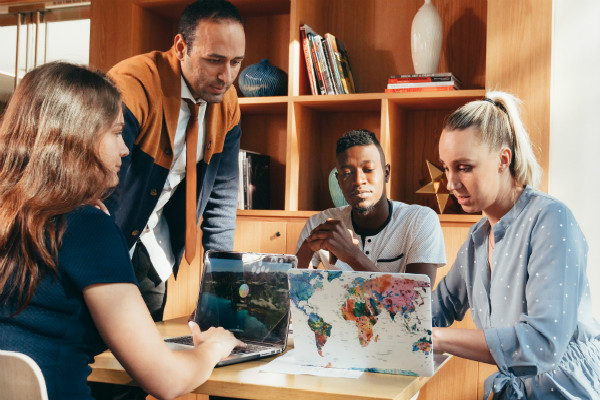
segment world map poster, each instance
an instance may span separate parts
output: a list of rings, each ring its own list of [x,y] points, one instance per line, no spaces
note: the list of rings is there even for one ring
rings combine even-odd
[[[421,376],[431,376],[433,372],[433,360],[431,316],[431,287],[428,277],[423,275],[325,270],[305,270],[295,269],[288,271],[295,354],[301,364],[342,368],[353,368],[374,372]]]

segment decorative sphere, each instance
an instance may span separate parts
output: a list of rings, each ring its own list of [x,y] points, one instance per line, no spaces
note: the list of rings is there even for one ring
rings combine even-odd
[[[241,298],[245,298],[248,296],[249,292],[249,286],[246,284],[242,284],[239,289],[239,294]]]
[[[273,65],[267,59],[263,59],[258,63],[250,65],[240,72],[238,84],[240,90],[245,97],[277,96],[287,95],[287,75],[284,71]]]

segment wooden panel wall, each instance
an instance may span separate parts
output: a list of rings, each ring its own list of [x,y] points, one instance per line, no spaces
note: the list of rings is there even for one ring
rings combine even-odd
[[[538,160],[544,171],[540,189],[546,191],[548,186],[550,107],[551,40],[552,36],[552,1],[544,0],[488,0],[488,16],[486,72],[486,89],[508,91],[523,100],[523,120],[529,132]]]
[[[140,33],[133,30],[137,25],[134,20],[132,0],[97,0],[91,2],[90,43],[90,53],[89,62],[91,67],[107,72],[115,63],[128,57],[134,54],[134,43],[138,42],[137,38]],[[105,21],[111,21],[108,25]]]

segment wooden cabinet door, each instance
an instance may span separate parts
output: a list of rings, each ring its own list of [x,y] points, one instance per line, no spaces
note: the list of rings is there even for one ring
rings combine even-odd
[[[234,241],[234,251],[241,251],[271,253],[286,253],[286,222],[271,221],[241,220],[238,217]]]
[[[288,222],[286,226],[286,254],[295,254],[297,243],[301,232],[305,225],[305,221],[301,222]]]

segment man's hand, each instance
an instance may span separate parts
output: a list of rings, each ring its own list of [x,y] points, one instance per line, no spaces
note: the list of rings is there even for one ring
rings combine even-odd
[[[352,260],[357,253],[362,253],[358,247],[358,240],[354,238],[352,230],[347,228],[342,221],[336,220],[329,218],[326,222],[316,227],[306,239],[305,241],[313,252],[317,251],[321,249],[329,251],[330,255],[329,263],[333,265],[339,259],[347,263]]]
[[[355,270],[372,271],[380,271],[377,267],[361,250],[358,246],[358,240],[354,238],[352,230],[346,227],[342,221],[330,219],[315,228],[305,240],[297,253],[298,259],[298,266],[301,268],[307,268],[313,253],[319,250],[327,250],[330,254],[329,263],[333,265],[338,259],[347,264]]]

